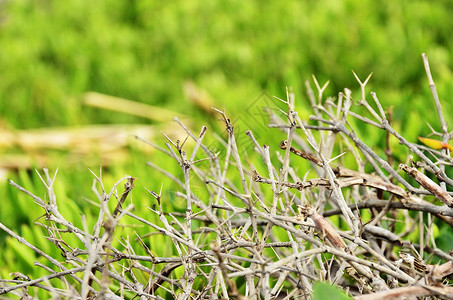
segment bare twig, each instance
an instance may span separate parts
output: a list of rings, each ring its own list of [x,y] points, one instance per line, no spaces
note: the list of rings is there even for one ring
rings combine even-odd
[[[103,183],[101,173],[94,176],[92,189],[99,202],[91,201],[100,211],[93,224],[83,215],[78,227],[63,217],[54,187],[57,183],[56,174],[51,176],[47,168],[38,174],[47,194],[42,198],[10,180],[11,185],[27,195],[43,210],[46,222],[39,224],[47,233],[46,240],[59,249],[63,258],[52,257],[0,223],[0,228],[55,266],[58,271],[42,263],[34,263],[47,275],[31,280],[15,273],[12,280],[0,279],[0,294],[15,293],[26,298],[29,289],[38,289],[63,297],[116,299],[135,296],[141,299],[162,299],[159,295],[180,299],[213,299],[222,298],[245,299],[309,299],[315,280],[329,280],[334,284],[341,285],[358,299],[374,299],[378,297],[425,296],[449,297],[452,293],[444,279],[453,273],[451,253],[439,249],[432,234],[434,217],[453,227],[453,197],[444,184],[453,185],[453,181],[445,172],[445,166],[453,163],[447,148],[439,151],[411,143],[391,126],[392,112],[384,109],[376,94],[372,92],[370,102],[365,97],[370,74],[363,82],[354,74],[360,86],[359,112],[350,89],[344,89],[337,98],[324,96],[328,82],[321,86],[313,75],[315,91],[306,83],[314,124],[302,119],[295,108],[295,96],[290,87],[286,91],[286,99],[274,98],[286,107],[271,115],[272,127],[279,128],[284,134],[276,142],[265,146],[250,130],[246,132],[255,149],[244,157],[233,126],[224,109],[212,109],[221,115],[227,134],[226,138],[217,137],[224,149],[215,154],[205,143],[208,128],[203,126],[197,136],[178,119],[174,119],[186,133],[182,140],[176,140],[163,133],[167,141],[166,148],[138,137],[178,163],[183,180],[168,170],[165,161],[158,164],[149,162],[150,167],[174,183],[171,196],[185,203],[183,211],[174,209],[163,185],[158,193],[148,189],[151,203],[147,209],[140,207],[132,213],[133,204],[126,206],[124,201],[135,193],[133,176],[125,176],[107,190]],[[355,126],[357,122],[373,129],[385,130],[385,153],[359,138]],[[390,136],[394,136],[405,148],[419,160],[410,165],[394,156]],[[425,67],[441,121],[441,133],[444,144],[450,138],[425,56]],[[438,206],[425,200],[425,195],[433,195],[446,205]],[[112,197],[119,201],[111,214],[109,202]],[[299,162],[306,159],[312,166],[306,171]],[[447,262],[434,265],[431,260],[432,255]],[[117,193],[118,186],[126,180],[124,193]],[[434,175],[439,182],[432,180],[418,169]],[[395,169],[393,161],[397,162],[406,174]],[[57,280],[63,282],[64,289],[53,284]],[[400,248],[411,253],[395,255]],[[417,241],[412,240],[414,230],[418,230]],[[135,226],[132,233],[128,226]],[[361,115],[365,108],[367,116]]]

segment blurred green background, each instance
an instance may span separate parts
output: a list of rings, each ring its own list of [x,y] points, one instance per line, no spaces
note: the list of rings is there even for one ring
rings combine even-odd
[[[329,94],[334,95],[345,87],[354,88],[358,86],[349,70],[353,69],[362,79],[374,71],[370,87],[380,95],[384,103],[399,107],[410,101],[412,109],[421,110],[431,105],[420,54],[425,51],[429,56],[435,79],[440,88],[445,103],[449,103],[452,79],[451,40],[453,1],[357,1],[351,0],[333,1],[210,1],[174,1],[170,3],[143,0],[135,1],[104,0],[98,1],[22,1],[2,1],[1,20],[0,89],[2,120],[8,126],[19,128],[95,123],[137,122],[126,116],[81,108],[79,98],[85,91],[94,91],[187,112],[194,110],[183,95],[182,84],[190,79],[234,112],[245,102],[251,101],[265,91],[272,95],[284,95],[285,87],[292,86],[299,98],[304,97],[303,81],[315,74],[321,82],[331,80]]]
[[[223,105],[233,121],[248,120],[241,125],[241,130],[253,129],[259,137],[281,141],[279,134],[268,133],[260,120],[253,122],[243,109],[263,98],[268,106],[269,94],[284,98],[286,87],[291,86],[297,98],[297,107],[303,112],[310,111],[304,82],[314,74],[321,84],[331,80],[325,95],[335,96],[346,87],[352,89],[357,100],[358,85],[352,74],[353,69],[363,81],[373,71],[367,91],[374,90],[385,106],[394,106],[394,125],[400,132],[414,142],[419,134],[425,136],[430,132],[424,121],[438,129],[437,116],[422,63],[421,52],[427,53],[447,120],[451,123],[453,84],[452,63],[453,1],[379,1],[363,0],[275,1],[202,1],[105,0],[93,1],[82,0],[52,1],[11,0],[0,2],[0,133],[37,128],[62,127],[78,128],[93,124],[147,124],[166,129],[166,123],[87,106],[82,101],[84,93],[91,91],[161,107],[191,117],[190,126],[196,133],[203,124],[219,129],[215,119],[192,102],[184,91],[184,84],[190,82],[211,96],[211,104],[219,108]],[[82,198],[91,196],[91,176],[86,167],[100,166],[100,160],[82,158],[75,163],[68,163],[65,152],[53,149],[47,162],[50,169],[61,168],[57,177],[58,193],[75,221],[82,214],[96,213]],[[117,162],[113,159],[104,170],[104,178],[108,187],[126,173],[138,177],[135,200],[138,206],[151,201],[142,186],[158,191],[165,179],[145,166],[146,159],[160,159],[159,153],[144,152],[132,142],[125,150],[125,157]],[[22,233],[30,230],[29,225],[43,213],[31,205],[32,201],[7,185],[2,177],[0,194],[2,201],[0,221]],[[44,189],[33,171],[14,168],[6,170],[6,176],[15,180],[44,197]],[[0,274],[4,276],[21,263],[32,273],[31,261],[12,251],[0,251]],[[0,148],[0,155],[21,154],[29,150],[11,145]],[[382,137],[363,134],[367,143],[383,143]],[[0,231],[0,248],[4,248],[6,235]],[[171,170],[178,170],[174,162],[167,162],[166,167]],[[155,142],[162,145],[164,140],[160,137]],[[176,203],[169,203],[168,211]],[[47,151],[34,149],[33,153]]]

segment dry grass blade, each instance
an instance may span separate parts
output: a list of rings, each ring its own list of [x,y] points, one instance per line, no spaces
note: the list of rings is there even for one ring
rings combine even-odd
[[[174,116],[178,116],[181,118],[188,118],[181,114],[173,111],[156,106],[153,106],[135,101],[130,100],[111,96],[94,92],[89,92],[84,94],[83,99],[83,103],[86,105],[108,110],[111,110],[123,113],[137,116],[145,118],[151,120],[161,122],[168,122],[172,120]]]

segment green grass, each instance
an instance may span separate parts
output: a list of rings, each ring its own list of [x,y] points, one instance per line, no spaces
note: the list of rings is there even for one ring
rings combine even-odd
[[[291,1],[287,2],[233,1],[206,4],[202,1],[176,1],[165,5],[155,1],[134,1],[129,3],[113,0],[105,0],[94,2],[86,1],[14,1],[3,3],[2,34],[0,38],[3,50],[0,56],[0,95],[1,99],[0,111],[9,112],[4,118],[7,125],[17,128],[93,123],[137,122],[135,118],[81,107],[79,100],[81,93],[91,90],[148,103],[164,106],[191,114],[195,112],[183,96],[182,85],[186,80],[191,80],[208,91],[218,100],[217,104],[226,103],[230,110],[238,112],[244,103],[252,101],[264,91],[272,95],[284,95],[285,86],[292,86],[297,95],[303,95],[303,81],[315,73],[321,81],[332,80],[328,93],[334,94],[346,87],[356,89],[358,85],[350,72],[353,68],[362,79],[374,71],[370,87],[380,94],[383,102],[397,106],[396,117],[404,120],[410,112],[399,104],[410,101],[418,112],[429,107],[429,94],[420,55],[424,51],[430,56],[433,71],[442,96],[447,97],[452,87],[452,63],[450,59],[452,45],[450,34],[453,23],[450,17],[453,9],[449,2],[409,1],[376,3],[372,1]]]

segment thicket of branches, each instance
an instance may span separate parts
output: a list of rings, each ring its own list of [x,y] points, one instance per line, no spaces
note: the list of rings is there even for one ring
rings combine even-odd
[[[99,201],[99,216],[93,228],[77,227],[60,214],[53,187],[56,181],[45,169],[41,180],[47,189],[47,199],[42,199],[10,180],[11,185],[30,196],[44,211],[46,222],[38,224],[46,228],[48,241],[61,250],[62,257],[51,257],[0,223],[0,228],[50,262],[54,269],[37,262],[36,266],[48,270],[48,275],[40,278],[29,278],[17,271],[11,279],[1,279],[0,295],[9,294],[28,297],[32,290],[42,289],[57,297],[76,299],[96,298],[111,299],[123,298],[162,299],[163,295],[170,295],[176,299],[294,299],[310,299],[314,282],[322,280],[340,286],[356,299],[389,299],[393,297],[435,296],[439,298],[453,297],[453,288],[449,286],[448,276],[453,273],[452,256],[438,248],[432,233],[434,223],[453,225],[453,199],[446,187],[453,186],[453,181],[444,171],[452,162],[447,144],[453,134],[448,132],[426,56],[422,56],[441,125],[440,132],[432,131],[443,139],[437,150],[409,142],[392,127],[391,112],[382,107],[376,93],[367,94],[365,88],[370,76],[363,82],[356,76],[361,88],[360,100],[355,100],[347,88],[335,98],[324,99],[324,90],[315,79],[316,91],[307,84],[308,96],[313,112],[309,122],[301,119],[295,108],[295,96],[289,91],[282,102],[286,109],[271,115],[270,130],[282,130],[286,135],[285,140],[273,145],[261,145],[250,130],[246,134],[254,145],[253,154],[261,159],[261,168],[244,158],[238,148],[234,128],[224,110],[217,110],[225,124],[228,137],[224,145],[222,160],[203,141],[208,129],[204,126],[197,136],[176,119],[195,144],[190,154],[185,152],[185,142],[168,140],[165,148],[146,142],[167,154],[180,165],[184,180],[167,172],[162,164],[148,163],[153,170],[161,172],[181,187],[175,194],[187,202],[186,213],[164,211],[162,193],[148,191],[155,204],[148,210],[159,217],[159,223],[153,223],[133,211],[133,205],[126,200],[134,189],[134,177],[127,176],[118,181],[110,190],[105,187],[100,177],[94,174],[93,190]],[[163,236],[171,241],[177,255],[161,256],[143,236],[133,237],[117,236],[119,220],[124,224],[137,222],[148,228],[150,233]],[[378,151],[359,138],[352,124],[378,127],[386,132],[386,148]],[[394,136],[410,155],[405,162],[394,161],[389,140]],[[294,162],[303,159],[310,162],[310,172],[300,172]],[[344,155],[354,157],[356,168],[345,167]],[[203,197],[193,191],[194,181],[203,183]],[[84,248],[77,248],[69,242],[68,235],[75,236]],[[409,234],[416,229],[420,230],[416,240],[410,240]],[[118,201],[115,210],[109,211],[108,201]],[[366,108],[367,114],[354,112],[356,107]],[[145,283],[137,274],[147,274]],[[338,216],[337,221],[328,220],[329,216]],[[116,190],[125,181],[122,193]],[[136,255],[144,249],[149,255]],[[122,247],[114,247],[114,240],[119,242]]]

